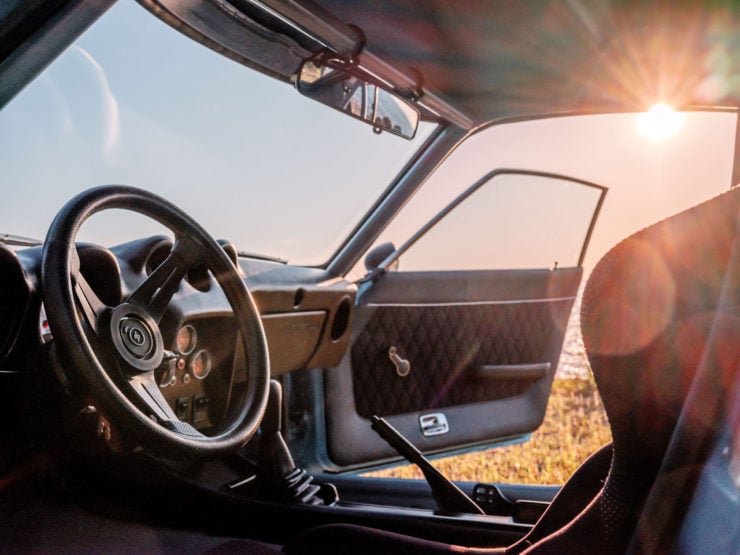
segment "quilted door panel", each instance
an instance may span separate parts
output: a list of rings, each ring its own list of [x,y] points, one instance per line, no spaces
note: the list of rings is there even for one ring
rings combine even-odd
[[[529,365],[548,363],[554,368],[557,364],[560,348],[559,342],[551,341],[554,330],[564,330],[573,300],[565,299],[545,302],[500,302],[451,305],[379,306],[374,308],[366,326],[354,342],[351,355],[354,395],[358,415],[367,418],[373,414],[384,416],[495,400],[518,395],[526,391],[537,379],[529,374],[501,379],[482,378],[476,370],[483,367]],[[388,355],[389,347],[396,347],[399,355],[410,362],[410,372],[405,376],[400,376]]]
[[[540,426],[544,414],[567,323],[581,277],[580,268],[556,270],[509,270],[442,272],[395,272],[386,274],[362,295],[354,314],[352,347],[338,367],[324,370],[327,452],[336,469],[348,469],[369,461],[390,460],[398,455],[370,428],[369,415],[384,415],[405,437],[425,453],[437,453],[521,437]],[[443,412],[450,427],[446,433],[427,435],[421,423],[422,416]],[[391,347],[411,365],[408,374],[401,377],[388,355]]]

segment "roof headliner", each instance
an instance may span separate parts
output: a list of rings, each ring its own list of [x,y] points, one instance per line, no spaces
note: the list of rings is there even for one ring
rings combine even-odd
[[[531,118],[554,113],[642,110],[660,100],[678,107],[703,106],[740,107],[740,3],[732,0],[445,0],[313,0],[137,0],[175,28],[223,54],[279,79],[288,81],[303,60],[322,48],[318,41],[296,32],[295,28],[267,15],[270,10],[324,12],[322,22],[349,35],[358,36],[347,24],[357,25],[366,37],[365,50],[405,73],[400,88],[407,91],[418,70],[425,88],[421,103],[438,110],[441,105],[448,119],[466,128],[501,119]],[[91,21],[92,16],[103,12],[113,0],[40,0],[12,1],[0,13],[0,75],[0,106],[11,98]],[[67,31],[45,34],[44,25],[66,11],[82,11],[83,6],[89,13]],[[49,45],[46,59],[31,51],[40,43]],[[373,59],[361,53],[360,61]]]
[[[345,22],[359,26],[367,36],[366,49],[402,68],[414,68],[422,73],[425,87],[478,123],[500,119],[568,111],[600,111],[643,109],[658,101],[684,107],[693,105],[738,106],[740,97],[740,8],[736,2],[662,2],[591,0],[550,1],[498,0],[494,2],[433,0],[375,0],[371,2],[348,2],[344,0],[318,0],[314,3]]]

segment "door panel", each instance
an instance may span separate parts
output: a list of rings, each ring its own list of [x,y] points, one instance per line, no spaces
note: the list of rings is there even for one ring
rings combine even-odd
[[[523,438],[541,425],[571,311],[581,278],[583,257],[606,190],[593,183],[554,174],[524,170],[496,169],[481,177],[440,210],[397,249],[380,242],[366,257],[367,274],[359,291],[350,349],[338,368],[325,371],[325,406],[328,455],[342,469],[398,457],[372,430],[368,419],[373,415],[383,416],[420,450],[429,453],[451,452]],[[405,223],[403,213],[396,218]]]
[[[339,367],[325,372],[328,448],[331,459],[342,467],[395,456],[395,452],[373,433],[367,419],[372,413],[384,416],[420,449],[431,453],[520,436],[537,428],[544,416],[549,389],[558,361],[567,322],[581,277],[581,268],[550,270],[511,270],[385,273],[363,294],[356,311],[352,348]],[[420,416],[438,413],[446,419],[449,431],[435,435],[424,435]],[[388,355],[391,347],[410,364],[407,375],[401,375]]]

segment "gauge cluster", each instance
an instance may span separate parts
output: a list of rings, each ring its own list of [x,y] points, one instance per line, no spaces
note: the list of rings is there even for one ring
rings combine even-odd
[[[183,380],[189,381],[191,376],[196,379],[203,380],[208,376],[212,368],[212,356],[208,349],[202,348],[195,349],[198,345],[198,333],[193,325],[188,324],[181,327],[177,333],[175,343],[176,354],[179,355],[177,365],[179,369],[187,371],[183,374]],[[173,375],[172,379],[174,383],[175,378]]]
[[[198,429],[208,428],[219,422],[226,410],[228,401],[228,395],[235,371],[236,333],[234,324],[229,318],[219,317],[204,317],[179,326],[170,347],[173,355],[157,372],[157,382],[164,396],[180,420],[191,423]]]

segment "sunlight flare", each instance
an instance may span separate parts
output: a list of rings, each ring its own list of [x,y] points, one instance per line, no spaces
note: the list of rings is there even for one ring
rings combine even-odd
[[[652,106],[650,109],[637,115],[637,124],[639,133],[653,142],[662,142],[676,135],[681,128],[684,120],[683,116],[680,112],[676,112],[671,106],[661,102]]]

